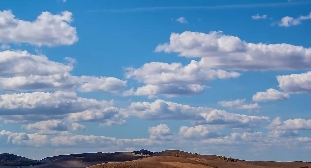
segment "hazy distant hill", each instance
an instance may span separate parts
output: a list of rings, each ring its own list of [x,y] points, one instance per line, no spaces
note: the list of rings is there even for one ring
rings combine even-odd
[[[24,166],[37,165],[41,164],[41,162],[36,160],[34,160],[19,156],[12,154],[6,153],[2,153],[4,154],[0,154],[0,166]]]

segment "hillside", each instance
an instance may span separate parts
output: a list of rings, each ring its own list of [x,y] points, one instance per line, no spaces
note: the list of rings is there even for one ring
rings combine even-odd
[[[12,154],[6,153],[2,153],[4,154],[0,154],[0,166],[25,166],[38,165],[43,164],[40,161],[34,160],[19,156]]]
[[[72,154],[47,157],[39,161],[30,159],[12,154],[5,153],[0,155],[0,168],[4,168],[4,166],[28,166],[34,168],[87,168],[85,167],[94,168],[125,168],[129,167],[136,168],[204,168],[311,168],[311,163],[298,161],[294,162],[284,162],[262,161],[247,161],[223,156],[209,155],[203,155],[177,150],[167,150],[160,152],[153,152],[143,149],[142,150],[130,152],[124,152],[104,153],[100,152],[94,153],[90,153]]]

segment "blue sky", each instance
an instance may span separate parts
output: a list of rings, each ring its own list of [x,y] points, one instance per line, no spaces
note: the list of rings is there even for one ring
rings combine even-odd
[[[9,152],[36,159],[57,154],[105,151],[125,151],[144,148],[157,151],[165,149],[179,149],[198,153],[224,155],[249,160],[308,160],[311,153],[311,113],[310,109],[311,77],[311,42],[307,36],[311,27],[311,1],[277,0],[229,1],[224,0],[213,2],[195,0],[165,1],[149,2],[141,0],[125,1],[73,1],[51,0],[42,2],[38,0],[22,0],[18,2],[0,2],[0,87],[1,91],[0,106],[0,153]]]

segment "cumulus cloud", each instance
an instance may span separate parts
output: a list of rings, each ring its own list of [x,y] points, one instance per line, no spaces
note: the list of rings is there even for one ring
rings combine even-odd
[[[87,135],[81,135],[75,134],[68,132],[62,132],[58,134],[49,134],[51,135],[43,134],[37,134],[18,133],[2,130],[0,133],[0,140],[1,144],[5,144],[5,146],[10,147],[22,147],[26,148],[29,147],[33,148],[40,147],[56,149],[64,148],[68,149],[72,149],[72,147],[81,147],[81,144],[85,148],[96,150],[106,148],[113,146],[115,149],[110,151],[117,151],[128,149],[129,147],[137,149],[146,148],[150,149],[150,147],[163,143],[167,143],[169,142],[160,139],[154,140],[156,139],[145,138],[123,139],[119,139],[112,137],[103,136]],[[47,154],[46,152],[46,156],[53,154],[54,153]]]
[[[153,62],[144,64],[141,68],[127,68],[126,78],[134,78],[140,82],[148,84],[161,84],[180,83],[184,84],[203,83],[212,81],[218,79],[223,79],[236,78],[240,76],[240,74],[236,72],[229,72],[222,70],[216,70],[205,68],[200,66],[199,62],[192,60],[188,65],[184,66],[180,63],[170,63],[172,64],[157,62]]]
[[[262,116],[251,116],[239,114],[231,113],[224,111],[219,110],[205,107],[192,107],[188,105],[180,104],[166,101],[158,99],[153,102],[132,102],[128,109],[130,115],[139,117],[140,118],[150,120],[187,120],[191,122],[196,125],[215,125],[228,127],[233,128],[240,128],[247,129],[257,127],[268,122],[270,117]]]
[[[113,77],[105,77],[101,76],[97,77],[93,76],[74,76],[70,74],[73,69],[73,65],[76,61],[72,58],[64,58],[67,60],[67,64],[56,62],[49,60],[46,56],[42,55],[33,55],[26,51],[2,51],[0,54],[0,86],[1,90],[20,91],[33,91],[56,90],[76,89],[77,90],[83,92],[100,91],[115,92],[125,87],[127,82]]]
[[[184,17],[180,17],[176,19],[177,22],[184,23],[188,23],[186,18]]]
[[[288,16],[283,17],[278,23],[278,26],[283,27],[287,27],[300,25],[302,21],[311,19],[311,11],[310,14],[304,16],[300,16],[296,18],[295,18]]]
[[[79,112],[86,110],[90,108],[100,108],[111,105],[111,102],[104,101],[100,101],[93,99],[82,98],[77,96],[75,92],[69,92],[57,91],[52,93],[48,92],[40,92],[24,93],[4,94],[0,96],[0,115],[18,115],[39,113],[40,114],[48,114],[50,113],[55,114],[59,114]]]
[[[257,14],[250,17],[254,20],[263,19],[267,19],[267,15],[261,15]]]
[[[15,124],[27,124],[35,122],[44,121],[53,119],[60,120],[64,119],[67,115],[68,114],[48,114],[42,113],[24,114],[14,114],[14,113],[11,115],[2,115],[0,118],[1,119],[6,123]]]
[[[142,147],[151,146],[159,143],[154,140],[146,138],[128,139],[119,139],[112,137],[103,136],[87,135],[79,135],[64,131],[58,134],[36,134],[18,133],[2,130],[0,133],[0,140],[1,144],[12,147],[12,146],[19,147],[17,146],[30,147],[48,147],[52,148],[59,147],[78,147],[82,145],[86,148],[95,148],[97,149],[112,146],[118,147],[118,150],[126,148],[130,146],[135,147],[137,146]]]
[[[232,133],[229,135],[221,137],[203,140],[205,144],[225,145],[235,145],[242,144],[246,145],[250,143],[259,142],[263,143],[265,142],[261,141],[262,139],[266,138],[265,134],[261,132],[256,132],[248,133],[250,132],[246,132],[242,133]]]
[[[69,126],[69,130],[75,130],[73,131],[78,130],[87,130],[86,126],[83,125],[78,123],[71,123]]]
[[[240,76],[240,74],[236,72],[230,72],[222,70],[216,70],[207,68],[200,66],[197,61],[192,60],[188,65],[184,66],[180,63],[171,63],[171,64],[159,62],[153,62],[144,64],[141,68],[131,68],[133,67],[126,68],[126,73],[125,75],[127,79],[133,78],[147,85],[140,87],[136,90],[132,89],[125,92],[124,95],[153,95],[160,94],[172,96],[181,95],[187,95],[198,94],[203,93],[205,86],[201,86],[207,83],[217,79],[225,79],[236,78]]]
[[[18,133],[2,130],[0,133],[0,140],[1,144],[17,146],[40,147],[44,146],[47,147],[70,147],[79,146],[90,147],[103,148],[109,146],[114,146],[119,149],[131,147],[135,147],[139,148],[144,147],[149,147],[161,143],[167,143],[167,139],[157,139],[147,138],[125,139],[119,139],[112,137],[89,135],[79,135],[66,132],[60,133],[62,134],[48,135],[34,134]],[[173,136],[174,140],[175,140],[173,146],[181,145],[181,143],[189,138],[197,138],[197,144],[203,146],[207,144],[214,145],[228,145],[243,144],[243,146],[248,145],[260,147],[267,146],[275,146],[279,145],[283,147],[289,147],[285,144],[291,144],[291,146],[303,146],[311,143],[310,138],[305,137],[277,139],[261,132],[232,133],[229,135],[203,138],[199,135],[205,136],[208,134],[202,126],[193,128],[181,127],[180,133],[186,137]],[[151,127],[151,135],[171,136],[165,124],[161,124],[155,127]],[[196,132],[202,128],[203,132]],[[185,141],[189,145],[190,141]],[[193,132],[199,133],[197,135]]]
[[[148,98],[153,98],[160,94],[168,97],[172,97],[184,95],[184,96],[191,95],[200,94],[204,92],[204,88],[206,87],[196,84],[181,85],[179,84],[161,84],[155,85],[147,84],[147,85],[140,87],[138,87],[135,91],[134,88],[131,88],[131,89],[124,92],[123,95],[124,96],[129,96],[133,95],[138,96],[148,95],[150,97]]]
[[[216,131],[220,131],[222,128],[218,126],[214,126],[198,125],[193,127],[181,126],[179,132],[179,133],[183,138],[190,139],[195,139],[195,140],[211,138],[220,137],[221,135]]]
[[[5,10],[0,12],[0,43],[8,44],[9,43],[27,43],[38,46],[42,46],[44,45],[49,46],[66,45],[70,45],[78,41],[77,33],[75,28],[69,25],[72,21],[72,13],[67,11],[54,15],[49,12],[43,12],[33,21],[26,21],[16,18],[10,10]]]
[[[80,145],[84,143],[85,146],[89,146],[92,144],[96,144],[99,146],[97,147],[108,145],[115,145],[116,143],[114,142],[115,138],[106,137],[102,136],[95,136],[79,135],[75,135],[71,133],[67,132],[65,132],[62,134],[58,134],[53,136],[47,135],[36,134],[16,133],[8,131],[1,131],[0,134],[0,139],[2,139],[7,141],[3,144],[17,146],[41,147],[46,146],[44,147],[63,146],[71,146]]]
[[[299,118],[293,119],[284,120],[284,121],[279,117],[277,117],[277,118],[273,120],[269,126],[270,129],[277,130],[281,130],[285,131],[292,130],[311,130],[311,119],[307,120],[308,119],[303,119]]]
[[[218,104],[224,107],[227,107],[231,109],[239,109],[248,110],[259,109],[260,107],[257,103],[247,104],[245,103],[245,99],[236,99],[238,100],[226,101],[219,101]]]
[[[282,137],[291,137],[298,136],[299,134],[297,130],[272,130],[269,132],[270,136],[272,136],[277,138]]]
[[[59,74],[65,72],[69,72],[74,69],[73,68],[73,64],[75,63],[75,60],[71,58],[66,58],[67,64],[56,62],[49,60],[46,56],[42,55],[34,55],[26,51],[14,51],[8,50],[0,52],[0,62],[1,68],[0,75],[1,77],[22,76],[39,75],[46,76],[44,75]]]
[[[122,119],[127,116],[123,114],[120,109],[115,108],[112,101],[100,101],[100,100],[78,97],[75,92],[69,92],[58,91],[54,92],[43,92],[21,93],[8,94],[0,95],[0,116],[5,122],[18,123],[25,123],[32,124],[32,122],[37,122],[32,125],[28,125],[28,128],[32,128],[41,126],[46,128],[50,127],[52,131],[52,127],[62,128],[66,131],[69,127],[65,124],[72,123],[83,122],[87,121],[92,122],[96,121],[105,125],[123,124],[126,122]],[[73,130],[79,126],[75,124],[70,126]]]
[[[294,93],[306,93],[310,94],[311,92],[311,71],[299,74],[295,74],[287,75],[277,76],[277,80],[281,89],[287,92]]]
[[[171,131],[169,127],[165,124],[160,124],[154,127],[150,127],[149,126],[148,131],[150,135],[150,139],[155,140],[165,140],[163,141],[172,140],[173,138],[173,133],[171,133]]]
[[[144,64],[141,68],[127,68],[126,78],[134,78],[140,82],[148,84],[165,84],[176,83],[185,84],[200,83],[204,83],[212,81],[218,79],[223,79],[236,78],[240,76],[240,74],[236,72],[229,72],[222,70],[216,70],[205,68],[200,66],[199,62],[192,60],[188,65],[184,66],[180,63],[171,63],[171,64],[159,62],[153,62]]]
[[[203,120],[194,121],[194,124],[199,125],[207,124],[210,125],[224,125],[230,128],[241,128],[248,129],[257,127],[261,126],[269,121],[269,117],[265,116],[247,116],[249,115],[231,113],[221,110],[219,110],[215,109],[207,113],[201,113],[201,116],[205,119]]]
[[[81,76],[80,79],[81,83],[82,83],[78,90],[82,92],[88,92],[101,91],[114,92],[118,91],[126,86],[126,81],[118,79],[114,77],[103,77],[85,76]]]
[[[122,118],[126,118],[127,117],[126,113],[122,112],[122,110],[115,107],[103,107],[103,108],[88,110],[86,110],[82,112],[80,112],[68,114],[67,121],[74,122],[100,122],[103,126],[122,125],[123,125],[127,122]]]
[[[45,135],[31,134],[12,132],[4,130],[0,131],[0,140],[1,144],[6,144],[6,146],[24,146],[39,147],[47,144],[46,142],[48,139],[49,138]]]
[[[213,110],[210,108],[196,107],[192,107],[188,105],[180,104],[173,102],[166,101],[159,99],[158,99],[153,102],[132,102],[128,109],[130,114],[136,116],[143,119],[152,120],[189,120],[202,119],[202,118],[199,113],[206,112]]]
[[[27,134],[25,133],[12,133],[8,131],[2,130],[0,133],[0,140],[2,144],[8,143],[10,141],[14,143],[14,142],[18,141],[29,140],[29,138]],[[4,138],[5,137],[7,138]]]
[[[287,93],[281,92],[277,90],[271,88],[269,89],[268,89],[264,92],[257,92],[257,93],[253,95],[252,99],[254,100],[252,101],[259,102],[276,101],[281,101],[289,99],[290,95]]]
[[[50,131],[48,130],[55,131],[59,131],[82,130],[86,130],[86,128],[85,126],[78,123],[67,123],[66,121],[58,120],[48,120],[44,121],[40,121],[35,123],[28,124],[23,127],[29,130],[44,131]]]
[[[155,50],[156,52],[177,53],[181,56],[186,57],[203,57],[198,63],[199,67],[215,68],[241,70],[292,70],[307,69],[311,67],[311,49],[284,43],[278,44],[249,43],[240,39],[239,37],[227,35],[224,34],[220,31],[215,31],[208,33],[186,31],[182,33],[173,33],[171,34],[169,43],[166,43],[158,45]]]

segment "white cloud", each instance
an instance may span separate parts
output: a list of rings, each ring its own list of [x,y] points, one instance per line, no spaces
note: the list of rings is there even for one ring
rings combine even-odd
[[[136,95],[137,96],[149,95],[150,98],[157,97],[155,96],[161,94],[169,97],[173,97],[177,96],[186,95],[184,96],[191,95],[200,94],[204,92],[204,86],[203,86],[196,84],[183,85],[173,84],[161,84],[155,85],[147,84],[147,85],[140,87],[137,88],[136,91],[132,88],[131,89],[124,92],[123,95],[124,96]]]
[[[51,145],[56,146],[78,146],[81,144],[86,147],[87,146],[95,146],[95,143],[98,148],[103,147],[105,147],[111,145],[117,145],[117,140],[116,138],[101,136],[96,136],[80,135],[68,134],[70,135],[65,135],[53,137],[50,141]]]
[[[159,99],[158,99],[153,102],[132,102],[128,110],[131,115],[137,116],[140,118],[150,120],[192,120],[201,119],[203,118],[199,115],[203,112],[207,112],[213,110],[210,108],[196,107],[192,107],[188,105],[180,104]]]
[[[271,130],[269,133],[270,135],[277,138],[282,137],[292,137],[297,136],[299,135],[297,130]]]
[[[101,148],[105,148],[110,146],[114,146],[117,148],[114,150],[120,150],[130,147],[128,146],[135,147],[140,147],[138,148],[150,146],[158,144],[163,142],[156,142],[162,140],[154,140],[146,138],[134,139],[119,139],[112,137],[103,136],[87,135],[79,135],[64,131],[64,132],[57,134],[34,134],[18,133],[2,130],[0,133],[0,140],[1,144],[4,144],[9,147],[39,147],[52,148],[56,149],[57,147],[61,148],[66,147],[66,148],[71,147],[81,147],[82,144],[84,148],[96,148],[97,150]]]
[[[8,50],[0,52],[0,64],[1,66],[0,77],[23,76],[40,75],[44,76],[48,75],[59,74],[66,72],[69,72],[73,70],[73,65],[75,62],[75,60],[71,58],[66,58],[68,63],[66,64],[61,63],[52,61],[47,58],[46,56],[42,55],[33,55],[26,51],[13,51]]]
[[[47,120],[45,121],[41,121],[33,123],[27,125],[23,125],[25,126],[23,127],[29,130],[44,131],[50,131],[48,130],[57,131],[62,131],[79,130],[86,130],[86,128],[85,126],[78,123],[67,123],[66,121],[58,120]]]
[[[35,21],[26,21],[15,18],[15,17],[10,10],[0,11],[0,43],[28,43],[33,45],[40,46],[46,45],[47,46],[66,45],[70,45],[78,41],[77,33],[75,28],[69,25],[72,21],[72,13],[67,11],[54,15],[49,12],[43,12],[39,15]]]
[[[45,121],[42,121],[26,125],[24,125],[24,129],[25,128],[29,130],[47,130],[64,131],[68,131],[68,128],[69,130],[67,123],[66,125],[63,121],[57,120],[49,120]]]
[[[80,80],[82,84],[79,88],[79,91],[84,92],[104,91],[111,92],[116,92],[125,87],[127,82],[123,80],[118,79],[114,77],[102,77],[86,76],[82,76],[81,75]]]
[[[184,23],[188,23],[185,17],[180,17],[176,19],[177,22]]]
[[[206,144],[223,145],[228,145],[232,146],[240,144],[241,146],[243,143],[243,146],[247,145],[251,145],[256,146],[264,144],[268,141],[266,136],[264,133],[260,132],[245,132],[243,133],[232,133],[229,135],[217,138],[213,138],[204,140],[202,141]],[[263,140],[266,139],[266,141]],[[269,143],[271,143],[271,142],[267,142]]]
[[[149,127],[148,132],[152,135],[170,135],[171,133],[169,127],[165,124],[160,124],[154,127]]]
[[[293,119],[284,120],[284,121],[279,117],[277,117],[277,118],[273,120],[269,126],[270,129],[275,130],[287,131],[289,130],[293,131],[294,130],[311,130],[311,119],[308,120],[299,118]]]
[[[46,145],[48,140],[46,135],[29,134],[23,133],[17,133],[3,130],[1,131],[0,132],[0,140],[1,144],[6,144],[6,146],[26,146],[39,147],[45,145]]]
[[[296,26],[300,24],[301,24],[302,21],[311,19],[311,11],[310,14],[304,16],[300,16],[296,18],[290,17],[291,16],[286,16],[281,19],[278,24],[279,26],[284,27]]]
[[[257,103],[247,104],[245,103],[245,99],[236,99],[238,100],[226,101],[220,101],[217,103],[224,107],[227,107],[231,109],[239,109],[248,110],[259,109],[260,107]]]
[[[241,128],[248,129],[261,126],[269,121],[269,117],[265,116],[247,116],[249,115],[230,113],[222,110],[218,110],[216,109],[206,113],[201,113],[201,116],[205,119],[203,120],[198,120],[193,122],[194,124],[199,125],[207,124],[210,125],[224,125],[230,128]]]
[[[0,142],[2,142],[2,144],[6,143],[10,141],[15,142],[13,141],[18,141],[29,140],[29,138],[27,134],[25,133],[13,133],[3,130],[0,133]],[[7,139],[2,138],[4,137],[5,135]]]
[[[119,109],[115,108],[112,101],[103,101],[78,97],[75,92],[66,92],[58,91],[53,93],[45,92],[41,92],[6,94],[0,96],[0,111],[1,119],[6,122],[15,123],[21,123],[34,124],[29,126],[29,128],[34,128],[34,126],[43,125],[47,128],[54,126],[56,130],[58,127],[66,129],[68,128],[67,124],[87,121],[92,122],[96,121],[104,125],[124,124],[126,122],[122,119],[126,117]],[[77,128],[78,125],[71,125],[72,129]]]
[[[311,93],[311,71],[308,72],[299,74],[295,74],[287,75],[277,76],[277,80],[281,89],[287,92],[294,93]]]
[[[126,73],[125,75],[127,79],[133,78],[147,85],[139,88],[135,91],[132,89],[124,93],[124,95],[152,95],[161,94],[173,96],[180,95],[186,95],[199,94],[203,92],[206,86],[201,86],[204,84],[212,81],[218,79],[225,79],[236,78],[240,76],[240,74],[236,72],[230,72],[222,70],[215,70],[207,68],[201,67],[197,61],[192,60],[188,65],[184,66],[180,63],[171,63],[171,64],[159,62],[153,62],[144,64],[141,68],[136,69],[131,67],[126,69]]]
[[[181,56],[186,57],[202,57],[201,61],[198,63],[199,67],[216,68],[240,70],[292,70],[307,69],[311,67],[311,49],[284,43],[278,44],[248,43],[235,36],[225,35],[220,31],[216,32],[211,32],[207,34],[196,32],[186,31],[182,33],[172,33],[170,37],[170,42],[158,45],[155,50],[156,52],[177,53]]]
[[[122,125],[126,123],[126,122],[123,118],[127,117],[126,113],[119,109],[115,107],[104,107],[93,110],[95,109],[90,110],[86,110],[82,112],[68,114],[67,120],[71,122],[100,122],[103,126]]]
[[[180,63],[170,63],[172,64],[157,62],[153,62],[144,64],[141,68],[126,68],[126,78],[134,78],[140,82],[147,84],[169,84],[173,83],[186,84],[193,84],[204,83],[212,81],[218,79],[223,79],[236,78],[240,76],[240,74],[236,72],[229,72],[222,70],[216,70],[210,69],[200,66],[199,62],[192,60],[188,65],[184,66]]]
[[[199,125],[192,127],[182,126],[180,127],[179,134],[184,138],[190,139],[194,139],[198,140],[201,139],[205,139],[219,137],[220,135],[220,134],[216,132],[222,129],[222,128],[218,126],[216,127],[214,126]]]
[[[78,97],[75,92],[69,92],[57,91],[52,93],[46,92],[19,93],[9,94],[4,94],[0,96],[0,110],[1,115],[12,115],[35,114],[46,114],[51,113],[55,115],[58,114],[64,114],[69,113],[80,112],[92,108],[102,108],[108,106],[110,106],[112,102],[103,101],[99,101],[94,99],[90,99]]]
[[[71,123],[70,127],[69,125],[69,131],[70,129],[75,131],[76,130],[87,130],[86,126],[83,125],[78,123]]]
[[[49,60],[46,56],[42,55],[33,55],[26,51],[4,51],[0,53],[0,86],[1,90],[22,91],[33,91],[58,90],[75,89],[82,92],[101,91],[111,92],[115,92],[122,89],[126,86],[126,81],[111,77],[106,77],[98,76],[100,77],[88,76],[74,76],[70,74],[73,69],[73,65],[76,61],[72,58],[65,58],[69,63],[65,64]]]
[[[287,93],[281,92],[277,90],[271,88],[269,89],[268,89],[264,92],[257,92],[257,93],[253,95],[252,99],[254,100],[252,101],[259,102],[276,101],[281,101],[289,99],[290,95]]]
[[[256,20],[261,19],[266,19],[267,17],[267,15],[263,15],[255,14],[257,15],[254,15],[253,14],[252,19]]]
[[[262,116],[251,116],[239,114],[231,113],[224,111],[219,110],[205,107],[192,107],[188,105],[178,104],[179,103],[170,102],[158,99],[151,103],[147,102],[132,102],[128,110],[129,115],[136,116],[143,119],[152,120],[187,120],[191,121],[194,125],[215,125],[224,126],[232,128],[240,128],[247,129],[257,127],[268,122],[270,117]]]
[[[150,139],[155,140],[165,140],[163,141],[172,140],[174,138],[172,133],[171,132],[170,128],[165,124],[160,124],[154,127],[150,127],[149,126],[148,131],[150,135]]]

